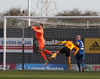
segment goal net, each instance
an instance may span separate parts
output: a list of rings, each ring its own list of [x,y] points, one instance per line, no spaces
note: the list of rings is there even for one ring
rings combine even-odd
[[[82,39],[83,43],[84,41],[85,51],[85,70],[88,71],[96,71],[100,70],[100,17],[98,16],[60,16],[46,17],[30,16],[32,17],[24,16],[5,16],[4,19],[4,27],[3,29],[1,28],[2,35],[0,37],[0,52],[1,69],[7,70],[11,69],[12,70],[51,70],[67,70],[67,64],[66,66],[67,61],[66,56],[63,54],[57,56],[56,60],[51,60],[47,66],[45,68],[44,63],[44,61],[41,55],[38,46],[38,44],[35,33],[31,28],[32,25],[33,26],[39,26],[39,25],[41,22],[44,26],[44,31],[45,45],[45,49],[47,49],[51,51],[52,52],[54,52],[62,48],[64,46],[62,45],[58,45],[56,46],[53,44],[59,41],[69,40],[73,41],[74,44],[76,40],[76,35],[81,35]],[[76,70],[78,69],[76,64],[76,60],[75,56],[71,56],[71,64],[73,69]],[[30,26],[28,26],[29,20],[31,24],[31,26]],[[47,58],[51,56],[46,54]]]

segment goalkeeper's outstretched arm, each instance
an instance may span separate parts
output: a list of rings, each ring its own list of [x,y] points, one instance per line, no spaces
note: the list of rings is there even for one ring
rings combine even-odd
[[[40,27],[32,26],[32,29],[36,32],[41,33],[41,29],[38,28]]]

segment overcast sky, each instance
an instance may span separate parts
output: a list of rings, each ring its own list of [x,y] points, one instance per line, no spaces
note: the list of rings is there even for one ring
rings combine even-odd
[[[56,2],[57,7],[56,11],[71,10],[74,8],[77,8],[83,11],[86,10],[92,10],[100,12],[100,0],[55,0]],[[11,8],[18,8],[27,9],[28,5],[28,3],[27,5],[28,0],[0,0],[0,12],[4,12],[10,9]],[[37,6],[37,1],[40,1],[38,0],[32,0],[32,4],[31,8],[32,6],[32,11],[35,10],[36,12]]]

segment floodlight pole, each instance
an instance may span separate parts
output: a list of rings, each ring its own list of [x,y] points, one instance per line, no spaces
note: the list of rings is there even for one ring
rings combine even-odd
[[[31,16],[31,0],[28,0],[28,16]],[[32,25],[31,24],[30,18],[29,17],[28,26]]]
[[[6,28],[7,18],[4,18],[4,43],[3,50],[4,48],[3,53],[3,70],[6,70]]]

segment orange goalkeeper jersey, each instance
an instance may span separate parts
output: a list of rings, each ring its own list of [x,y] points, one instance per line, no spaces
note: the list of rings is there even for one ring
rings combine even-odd
[[[33,29],[36,33],[36,37],[38,40],[40,50],[41,49],[43,49],[45,44],[44,35],[43,37],[44,34],[43,27],[40,26],[40,28],[38,27],[32,27]]]

